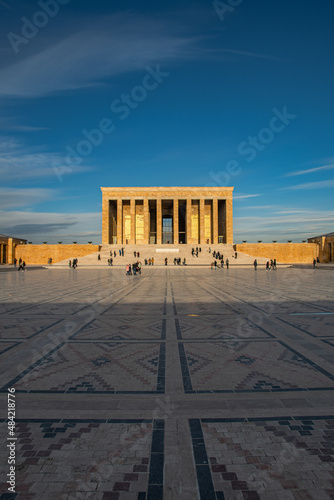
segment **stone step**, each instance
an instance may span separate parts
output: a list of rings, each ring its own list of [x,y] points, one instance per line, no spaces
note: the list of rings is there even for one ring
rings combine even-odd
[[[231,265],[253,265],[254,257],[239,252],[236,259],[233,245],[220,244],[218,245],[201,245],[197,247],[202,250],[198,253],[198,257],[192,256],[191,252],[192,248],[197,248],[193,245],[111,245],[102,245],[100,252],[95,252],[79,259],[80,266],[106,266],[110,257],[110,252],[112,252],[113,266],[123,266],[128,263],[132,263],[140,260],[143,266],[146,259],[154,258],[154,265],[165,265],[165,258],[168,257],[168,265],[173,265],[174,258],[181,258],[181,264],[186,258],[186,264],[191,265],[210,266],[215,259],[212,254],[213,251],[220,252],[224,257],[224,262],[228,258]],[[68,259],[55,263],[54,266],[68,266]],[[257,259],[259,264],[264,264],[268,259],[263,257]],[[124,256],[119,256],[119,250],[124,247]],[[134,252],[139,252],[139,257],[134,257]],[[114,258],[114,250],[117,254]],[[76,258],[74,254],[72,258]],[[100,254],[100,259],[97,258]]]

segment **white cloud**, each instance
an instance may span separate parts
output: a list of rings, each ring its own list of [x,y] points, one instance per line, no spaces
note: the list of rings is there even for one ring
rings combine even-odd
[[[0,210],[6,210],[14,208],[25,207],[29,207],[37,204],[44,201],[52,199],[54,196],[54,191],[50,189],[37,188],[23,189],[18,189],[0,188]]]
[[[259,194],[250,194],[248,195],[239,195],[233,196],[233,199],[236,200],[241,199],[245,199],[250,198],[262,196]]]
[[[57,153],[39,151],[42,148],[29,148],[25,147],[16,140],[12,138],[5,138],[0,139],[0,181],[2,184],[32,179],[39,179],[49,177],[53,177],[58,181],[54,170],[52,166],[55,162],[58,164],[63,164],[64,160],[63,156]],[[91,168],[86,166],[77,166],[71,170],[74,175],[82,172],[91,170]]]
[[[330,180],[323,181],[319,181],[301,184],[290,186],[281,189],[286,190],[307,190],[320,189],[333,188],[334,186],[334,179],[330,179]]]
[[[288,173],[283,177],[289,177],[293,176],[304,175],[312,173],[326,170],[330,170],[334,169],[334,164],[328,164],[330,165],[326,165],[309,169],[305,170],[302,170]]]
[[[235,241],[245,239],[251,241],[255,241],[261,240],[269,242],[273,240],[284,241],[291,239],[297,241],[304,240],[312,236],[317,233],[326,233],[332,231],[334,220],[334,211],[289,210],[285,211],[281,211],[271,212],[258,216],[234,217],[234,229]]]
[[[104,79],[135,70],[144,70],[148,64],[162,64],[167,61],[184,59],[190,50],[194,53],[195,40],[173,34],[171,27],[165,26],[160,22],[131,15],[127,13],[113,16],[93,23],[94,28],[79,32],[27,58],[0,70],[0,95],[7,96],[36,97],[62,91],[94,86],[102,83]]]
[[[2,233],[21,238],[38,243],[45,241],[49,243],[56,243],[61,240],[64,243],[71,243],[74,241],[85,243],[90,240],[96,243],[101,243],[101,213],[76,213],[72,214],[16,211],[0,211],[0,225]]]

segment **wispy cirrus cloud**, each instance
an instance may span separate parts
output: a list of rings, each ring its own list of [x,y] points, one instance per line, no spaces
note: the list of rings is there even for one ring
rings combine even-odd
[[[29,207],[50,199],[54,198],[55,194],[54,190],[43,188],[28,188],[20,189],[0,188],[0,210],[16,208],[23,207]]]
[[[60,240],[66,243],[71,243],[76,240],[85,243],[89,240],[95,239],[98,244],[101,240],[101,230],[99,232],[101,215],[100,213],[73,213],[69,214],[59,213],[32,212],[16,211],[4,211],[0,210],[0,222],[1,232],[8,235],[34,241],[34,243],[40,243],[43,241],[48,241],[48,243],[56,243]]]
[[[2,184],[39,178],[54,177],[53,162],[63,162],[63,156],[57,153],[43,151],[43,147],[27,147],[14,138],[4,137],[0,139],[0,181]],[[73,171],[75,174],[91,170],[89,166],[77,166]]]
[[[262,196],[261,194],[249,194],[245,195],[237,195],[233,196],[233,199],[236,200],[252,198]]]
[[[252,52],[233,49],[221,48],[218,49],[208,49],[209,52],[222,53],[235,55],[240,56],[244,56],[253,58],[257,58],[275,60],[282,60],[278,58],[268,54],[269,55],[258,53]]]
[[[295,176],[304,175],[308,174],[322,171],[333,170],[334,168],[334,164],[330,164],[326,165],[309,169],[296,171],[285,174],[284,177],[290,177]]]
[[[94,28],[83,30],[56,43],[27,58],[0,70],[0,96],[33,97],[43,96],[62,91],[91,87],[102,84],[106,79],[135,70],[141,70],[148,65],[183,59],[191,54],[196,55],[196,38],[176,34],[174,29],[167,23],[125,13],[121,13],[104,19],[97,19],[94,24]]]
[[[291,186],[288,186],[284,188],[281,189],[284,190],[309,190],[322,189],[333,188],[334,186],[334,179],[329,179],[331,180],[319,181],[313,182],[300,184]]]
[[[283,210],[272,212],[263,212],[263,215],[234,217],[234,230],[235,238],[245,239],[256,242],[260,239],[268,242],[272,240],[285,241],[288,239],[300,240],[309,238],[317,234],[329,232],[332,230],[334,219],[334,211],[287,210]]]

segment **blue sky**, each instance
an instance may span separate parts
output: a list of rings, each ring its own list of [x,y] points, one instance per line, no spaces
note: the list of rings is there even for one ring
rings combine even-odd
[[[33,242],[101,242],[101,186],[234,186],[234,241],[299,241],[315,235],[333,231],[334,151],[333,133],[334,89],[334,4],[332,0],[254,0],[228,0],[224,2],[152,1],[18,0],[0,0],[0,233],[25,238]]]

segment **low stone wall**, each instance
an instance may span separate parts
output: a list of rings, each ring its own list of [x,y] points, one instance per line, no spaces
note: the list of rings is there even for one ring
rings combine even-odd
[[[18,245],[15,249],[15,256],[17,260],[22,259],[27,264],[44,265],[48,264],[48,260],[52,257],[52,263],[56,263],[66,259],[78,258],[100,251],[100,245],[84,244],[83,245],[77,244],[58,244],[52,245],[46,244],[34,245],[30,244],[28,245]]]
[[[314,243],[264,243],[250,244],[244,243],[235,245],[235,251],[256,257],[264,257],[270,259],[275,259],[279,262],[287,264],[290,263],[312,263],[314,258],[317,258],[319,254],[319,246]]]

